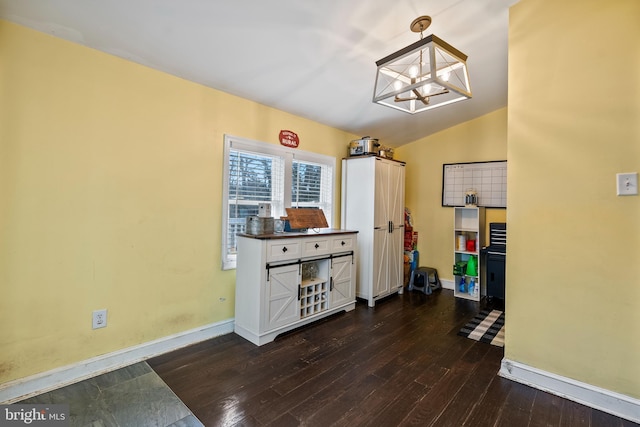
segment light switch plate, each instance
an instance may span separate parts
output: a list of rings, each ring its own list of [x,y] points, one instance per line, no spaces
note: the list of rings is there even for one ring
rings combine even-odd
[[[638,195],[638,172],[632,173],[620,173],[616,174],[617,190],[617,196]]]

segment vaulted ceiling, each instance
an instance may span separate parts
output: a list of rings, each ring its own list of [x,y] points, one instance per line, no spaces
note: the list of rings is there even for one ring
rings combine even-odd
[[[232,0],[0,0],[0,18],[4,19],[111,54],[211,87],[359,135],[377,138],[385,145],[398,146],[507,106],[507,56],[508,8],[518,0]],[[410,31],[409,24],[420,15],[430,15],[434,21],[424,35],[435,34],[466,54],[473,95],[472,99],[413,115],[372,103],[373,88],[376,71],[375,61],[418,40],[420,35]]]

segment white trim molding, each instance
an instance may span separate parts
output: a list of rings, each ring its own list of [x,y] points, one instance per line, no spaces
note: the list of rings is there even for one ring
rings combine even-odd
[[[535,368],[512,360],[503,359],[499,373],[500,376],[532,387],[543,391],[548,392],[590,407],[640,424],[640,400],[618,393]]]
[[[223,321],[207,325],[113,352],[27,377],[8,382],[0,385],[0,404],[10,404],[38,394],[58,388],[139,362],[158,355],[225,334],[233,333],[234,319],[229,319]]]
[[[455,285],[454,280],[448,279],[444,279],[440,278],[440,280],[441,284],[444,289],[454,290],[455,289]]]

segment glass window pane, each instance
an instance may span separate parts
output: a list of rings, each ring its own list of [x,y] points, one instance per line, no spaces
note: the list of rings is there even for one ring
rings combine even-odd
[[[258,215],[258,204],[268,202],[277,208],[282,205],[282,179],[284,164],[283,160],[277,157],[235,150],[229,152],[228,202],[227,239],[226,251],[227,255],[234,255],[237,250],[237,233],[245,232],[246,216]]]
[[[277,218],[286,215],[285,207],[306,207],[323,209],[328,222],[331,226],[332,195],[334,182],[333,172],[336,158],[303,151],[295,151],[274,145],[225,136],[225,159],[223,207],[222,259],[223,269],[236,268],[237,234],[245,232],[246,216],[257,215],[259,203],[271,203],[271,216]]]
[[[326,164],[322,164],[304,161],[294,160],[292,167],[292,195],[291,206],[301,208],[306,207],[321,208],[329,223],[332,213],[332,188],[333,182],[332,173],[332,167]]]
[[[292,179],[292,202],[296,203],[313,203],[318,204],[321,202],[322,166],[296,161],[293,164]]]

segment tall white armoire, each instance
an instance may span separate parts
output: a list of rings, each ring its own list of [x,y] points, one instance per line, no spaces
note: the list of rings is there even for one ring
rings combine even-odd
[[[397,292],[402,293],[404,274],[404,193],[405,163],[373,156],[343,158],[342,165],[342,229],[358,230],[358,264],[356,286],[356,297],[367,300],[370,307],[374,306],[376,300]]]

